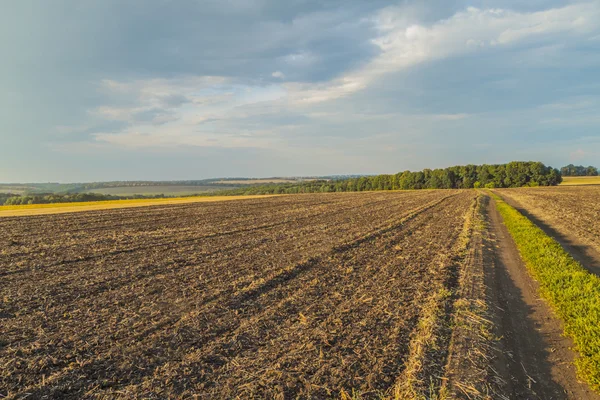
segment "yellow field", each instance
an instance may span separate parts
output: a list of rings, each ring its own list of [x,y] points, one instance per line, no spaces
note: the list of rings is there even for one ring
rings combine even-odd
[[[42,204],[1,206],[0,207],[0,217],[37,215],[76,212],[109,209],[139,207],[158,205],[179,204],[201,202],[231,201],[252,198],[260,198],[278,196],[276,195],[254,195],[250,196],[217,196],[195,197],[166,198],[154,199],[108,200],[110,201],[83,202]]]
[[[560,184],[564,186],[583,185],[600,185],[600,176],[583,176],[579,177],[563,177],[563,182]]]

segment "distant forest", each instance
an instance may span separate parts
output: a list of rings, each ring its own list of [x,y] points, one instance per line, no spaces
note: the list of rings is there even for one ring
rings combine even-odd
[[[506,164],[492,165],[476,165],[456,166],[443,169],[427,169],[416,172],[406,171],[391,175],[380,175],[338,180],[321,180],[290,184],[281,184],[257,186],[226,191],[220,191],[214,194],[279,194],[364,191],[381,190],[445,189],[492,188],[504,188],[530,186],[554,186],[562,183],[562,177],[560,171],[554,168],[545,166],[542,162],[511,162]]]
[[[570,164],[561,168],[561,172],[562,176],[599,176],[597,167],[590,166],[586,167],[582,166],[577,166]]]
[[[0,193],[0,205],[14,205],[37,204],[65,203],[78,202],[87,202],[113,200],[138,199],[142,199],[165,198],[165,195],[142,195],[124,196],[106,195],[94,193],[57,194],[53,193],[48,193],[21,195],[16,195],[4,193]]]
[[[497,188],[532,186],[555,186],[562,182],[561,172],[540,162],[511,162],[507,164],[491,165],[475,165],[457,166],[441,169],[427,169],[416,172],[406,171],[395,174],[345,178],[335,178],[262,185],[252,185],[236,189],[217,191],[199,195],[203,196],[226,195],[281,194],[393,190],[442,189]],[[8,205],[95,201],[140,198],[161,198],[170,196],[161,195],[147,196],[142,195],[128,196],[118,196],[89,193],[61,193],[41,194],[18,195],[0,194],[0,204]]]

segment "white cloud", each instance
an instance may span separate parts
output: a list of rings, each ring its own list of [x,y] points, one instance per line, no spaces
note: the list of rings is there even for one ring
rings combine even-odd
[[[377,80],[422,63],[483,51],[496,51],[500,48],[534,43],[539,48],[547,47],[547,42],[571,35],[596,34],[598,29],[596,20],[600,20],[600,7],[598,3],[584,3],[539,12],[521,13],[507,10],[468,8],[454,14],[450,18],[427,25],[408,19],[402,7],[388,7],[369,19],[378,33],[371,43],[380,51],[369,62],[332,80],[323,82],[284,82],[276,85],[253,82],[240,83],[233,78],[210,76],[139,80],[128,83],[108,79],[102,82],[102,89],[118,98],[130,98],[130,105],[105,105],[91,111],[95,116],[102,119],[127,122],[128,126],[119,131],[95,134],[95,141],[129,147],[193,146],[230,148],[237,147],[273,148],[276,144],[285,148],[284,137],[288,129],[294,129],[298,135],[305,134],[300,127],[284,122],[277,122],[277,130],[264,129],[268,119],[281,112],[292,111],[301,114],[325,131],[319,122],[327,122],[332,127],[344,125],[349,121],[388,120],[394,119],[405,126],[428,126],[470,118],[470,114],[458,112],[442,113],[369,113],[349,115],[324,109],[321,103],[349,96],[369,87]],[[315,54],[300,50],[278,59],[291,67],[308,68],[317,62]],[[270,76],[280,79],[287,78],[283,72],[276,70]]]
[[[151,131],[145,132],[135,129],[129,129],[123,132],[117,133],[98,133],[94,135],[96,141],[102,143],[108,143],[119,147],[132,148],[164,148],[185,146],[200,147],[233,148],[272,148],[276,141],[267,134],[261,136],[254,132],[252,136],[246,135],[220,134],[210,133],[201,133],[191,134],[182,130],[180,126],[178,127],[170,127],[166,129],[155,129]]]
[[[569,5],[565,7],[530,13],[520,13],[508,10],[494,9],[484,10],[472,7],[457,13],[445,20],[439,21],[430,26],[411,23],[405,19],[402,7],[390,7],[380,12],[374,20],[381,35],[371,41],[382,53],[365,66],[324,84],[299,84],[291,83],[287,85],[295,101],[299,103],[315,103],[343,97],[368,87],[371,82],[387,74],[399,71],[424,62],[460,55],[490,47],[514,45],[529,40],[541,40],[563,35],[589,34],[599,30],[600,7],[598,2]]]
[[[106,80],[102,82],[103,89],[113,94],[117,103],[127,99],[128,105],[107,105],[94,108],[88,113],[102,121],[117,121],[127,123],[112,132],[104,131],[93,134],[94,142],[129,148],[159,148],[184,146],[230,148],[271,148],[278,140],[274,132],[252,125],[241,129],[223,128],[223,121],[247,118],[262,112],[259,105],[273,103],[285,96],[285,91],[278,85],[242,85],[220,77],[191,77],[191,78],[139,80],[129,83]]]

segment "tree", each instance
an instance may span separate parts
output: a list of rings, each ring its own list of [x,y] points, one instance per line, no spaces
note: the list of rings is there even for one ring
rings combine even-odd
[[[572,164],[567,165],[561,168],[560,172],[562,176],[598,176],[598,168],[591,166],[586,167],[579,165],[581,166],[576,166]]]
[[[588,166],[586,169],[586,176],[598,176],[598,170],[597,168],[592,166]]]

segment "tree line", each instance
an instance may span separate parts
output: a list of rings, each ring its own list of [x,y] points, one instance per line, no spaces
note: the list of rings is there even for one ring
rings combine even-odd
[[[427,169],[415,172],[406,171],[395,174],[370,176],[339,180],[320,180],[297,183],[263,185],[217,192],[213,193],[219,195],[227,194],[238,195],[267,194],[284,194],[330,192],[343,192],[385,190],[443,189],[494,188],[504,188],[530,186],[554,186],[562,183],[562,176],[559,170],[546,166],[540,162],[511,162],[506,164],[490,165],[473,165],[457,166],[441,169]]]
[[[238,189],[222,190],[200,194],[198,196],[227,195],[283,194],[337,192],[348,192],[392,190],[441,189],[500,188],[531,186],[555,186],[562,182],[561,172],[540,162],[511,162],[506,164],[490,165],[475,165],[455,166],[442,169],[426,169],[416,172],[406,171],[395,174],[387,174],[340,179],[327,179],[263,185],[251,185]],[[144,195],[121,196],[92,193],[73,193],[71,194],[40,194],[20,195],[0,194],[0,204],[9,205],[79,202],[131,199],[146,199],[172,197],[161,194],[152,196]]]
[[[108,195],[93,193],[58,194],[49,193],[45,194],[17,195],[7,194],[5,193],[0,193],[0,205],[15,205],[38,204],[63,203],[78,202],[104,201],[109,200],[142,199],[164,198],[168,197],[162,194],[156,195],[142,195],[124,196]]]
[[[561,168],[561,172],[562,176],[598,176],[599,174],[597,168],[592,166],[585,167],[580,165],[581,166],[576,166],[572,164],[567,165]]]

